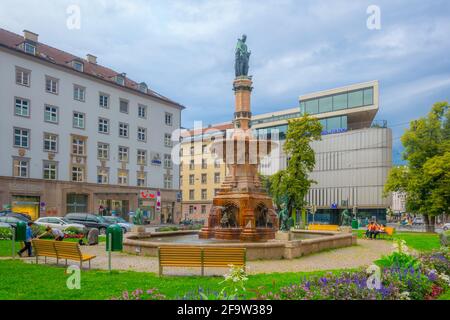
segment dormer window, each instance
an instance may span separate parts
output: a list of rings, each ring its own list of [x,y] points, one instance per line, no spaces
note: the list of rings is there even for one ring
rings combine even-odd
[[[139,90],[144,93],[148,93],[147,92],[148,87],[147,87],[146,83],[143,82],[139,84]]]
[[[125,77],[122,75],[116,75],[116,83],[117,83],[123,86],[125,85]]]
[[[28,42],[25,42],[23,47],[25,52],[30,54],[35,55],[36,53],[36,46]]]
[[[84,64],[82,62],[74,60],[72,63],[74,69],[78,71],[83,72],[84,66]]]

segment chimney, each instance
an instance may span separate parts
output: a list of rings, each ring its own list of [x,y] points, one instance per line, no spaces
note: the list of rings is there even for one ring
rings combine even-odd
[[[32,32],[27,30],[23,30],[23,34],[26,41],[27,40],[34,42],[38,42],[38,34]]]
[[[89,54],[87,54],[86,57],[87,61],[94,64],[97,64],[97,57],[93,55]]]

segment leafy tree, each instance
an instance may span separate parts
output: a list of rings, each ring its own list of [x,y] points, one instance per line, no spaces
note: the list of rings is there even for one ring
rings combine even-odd
[[[269,189],[269,193],[273,198],[274,202],[279,209],[284,200],[287,199],[287,206],[291,216],[293,209],[300,209],[305,205],[304,198],[310,187],[314,181],[308,178],[315,165],[315,154],[310,144],[314,141],[321,139],[322,126],[316,118],[305,115],[303,117],[289,121],[284,149],[289,158],[287,168],[278,172],[266,179],[265,186]]]
[[[445,213],[449,214],[450,204],[450,110],[448,102],[439,102],[434,105],[428,115],[410,123],[410,128],[406,130],[401,139],[404,149],[403,157],[407,162],[407,166],[395,167],[390,171],[385,188],[385,192],[399,191],[407,193],[406,206],[408,211],[423,214],[427,232],[434,232],[435,216]]]

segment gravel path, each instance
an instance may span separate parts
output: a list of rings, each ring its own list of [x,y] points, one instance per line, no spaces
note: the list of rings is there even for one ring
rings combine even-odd
[[[355,268],[369,265],[375,260],[379,259],[382,255],[389,254],[392,250],[392,243],[388,241],[366,240],[358,239],[358,245],[326,251],[306,256],[291,260],[275,260],[253,261],[248,261],[248,273],[251,274],[281,272],[293,272]],[[158,261],[156,257],[135,256],[130,254],[115,252],[112,253],[112,268],[118,270],[130,270],[146,272],[158,272]],[[83,253],[96,255],[97,257],[92,260],[92,268],[97,269],[108,269],[108,256],[105,250],[105,245],[101,244],[97,246],[88,246],[82,247]],[[164,268],[164,274],[169,275],[200,275],[200,268]],[[226,269],[206,268],[205,275],[222,275],[227,271]],[[46,263],[55,264],[56,261],[53,258],[48,258]],[[31,263],[34,263],[34,258],[21,258]],[[44,258],[40,258],[41,264]],[[87,262],[83,267],[88,266]],[[64,265],[61,261],[59,265]]]

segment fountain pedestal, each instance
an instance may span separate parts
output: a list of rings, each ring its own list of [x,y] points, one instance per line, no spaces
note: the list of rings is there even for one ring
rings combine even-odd
[[[222,184],[220,190],[213,199],[213,206],[210,213],[207,226],[200,231],[199,238],[213,238],[251,242],[256,241],[263,241],[275,238],[275,233],[278,228],[278,219],[273,208],[273,202],[262,187],[258,174],[258,166],[260,159],[268,155],[277,143],[253,137],[250,127],[251,114],[250,105],[252,86],[251,76],[238,76],[233,83],[233,89],[235,93],[235,99],[234,128],[231,136],[221,140],[216,140],[212,146],[212,152],[221,157],[228,168],[229,173]]]

